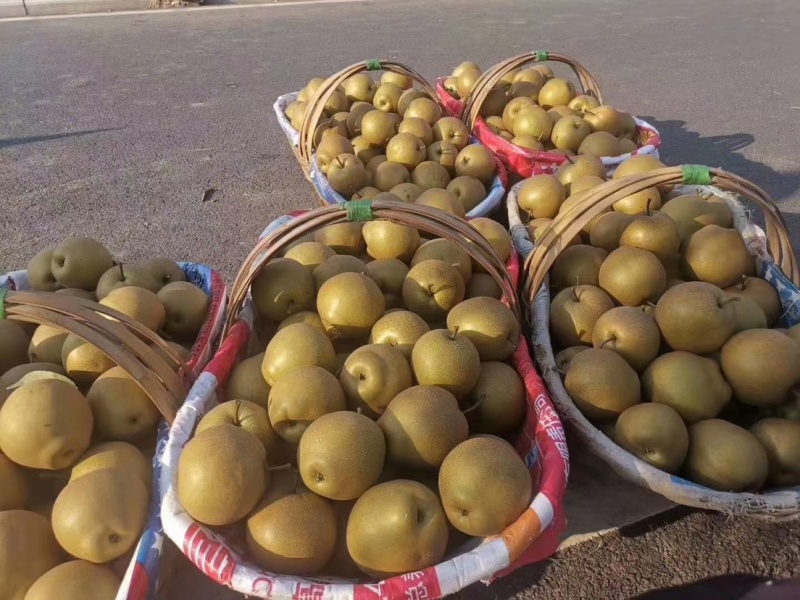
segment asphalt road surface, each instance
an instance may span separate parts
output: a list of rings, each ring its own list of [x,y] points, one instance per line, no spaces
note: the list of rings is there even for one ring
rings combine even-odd
[[[661,157],[670,164],[702,163],[731,170],[760,184],[781,204],[796,243],[800,237],[800,37],[800,4],[795,0],[541,0],[534,3],[526,0],[378,0],[361,2],[0,23],[0,271],[23,267],[35,252],[72,233],[98,237],[126,262],[156,254],[211,263],[230,281],[265,224],[289,209],[315,205],[315,198],[273,117],[271,105],[278,94],[301,88],[310,77],[327,75],[357,60],[378,57],[404,61],[432,79],[468,58],[486,67],[503,58],[533,49],[557,50],[578,57],[599,79],[607,102],[644,117],[659,128],[665,141]],[[800,574],[797,525],[734,520],[718,515],[680,513],[674,522],[651,525],[657,529],[615,534],[588,550],[575,549],[487,588],[473,587],[464,598],[495,600],[516,596],[530,599],[629,598],[648,590],[717,574],[741,572],[780,577]],[[169,600],[190,598],[178,585]],[[204,190],[217,190],[205,203]]]
[[[638,0],[542,0],[535,3],[520,0],[381,1],[324,4],[0,23],[0,192],[3,232],[0,242],[0,270],[22,267],[37,249],[77,232],[103,239],[124,261],[159,252],[170,256],[208,262],[232,279],[263,226],[286,209],[313,205],[316,197],[301,173],[271,112],[277,95],[301,88],[310,78],[331,73],[355,61],[375,57],[398,59],[432,78],[468,58],[485,66],[528,49],[558,50],[577,57],[598,77],[608,102],[645,117],[663,132],[665,160],[722,166],[760,183],[782,203],[794,232],[800,232],[800,172],[798,152],[800,113],[800,4],[795,0]],[[207,188],[217,189],[210,202],[201,202]]]

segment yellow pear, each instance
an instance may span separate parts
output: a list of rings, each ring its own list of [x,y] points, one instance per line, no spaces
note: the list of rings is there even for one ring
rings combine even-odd
[[[260,353],[250,358],[241,361],[235,366],[228,379],[225,389],[227,399],[232,400],[238,399],[252,402],[266,408],[271,387],[265,380],[261,372],[261,366],[263,361],[264,353]]]
[[[98,377],[91,387],[86,397],[94,417],[95,434],[106,440],[139,441],[154,431],[160,418],[160,413],[153,402],[136,380],[129,375],[122,367],[115,366]]]
[[[307,268],[311,272],[324,261],[336,254],[331,248],[317,242],[304,242],[292,247],[284,253],[284,258],[294,260]]]
[[[201,329],[206,319],[210,299],[202,289],[192,283],[176,281],[166,285],[159,290],[158,297],[164,305],[166,313],[163,329],[166,334],[180,340],[194,341]]]
[[[403,300],[407,308],[429,322],[445,318],[450,309],[463,300],[465,292],[465,286],[463,277],[455,267],[442,260],[424,260],[411,268],[404,282],[402,290]]]
[[[372,258],[379,259],[395,258],[405,262],[409,261],[419,245],[420,238],[417,229],[387,221],[371,221],[364,224],[363,235],[367,245],[367,252]]]
[[[40,291],[57,291],[61,286],[56,280],[51,268],[51,264],[54,248],[49,248],[38,252],[29,262],[27,266],[28,279],[32,289]]]
[[[382,414],[389,403],[398,393],[412,385],[413,381],[411,369],[403,354],[400,350],[389,345],[378,343],[360,347],[348,356],[340,375],[340,381],[346,397],[349,408],[353,410],[364,409],[367,416],[376,416]]]
[[[136,473],[121,469],[110,468],[90,472],[70,482],[57,497],[53,510],[52,518],[53,530],[60,545],[74,557],[96,563],[105,563],[122,556],[135,546],[146,524],[148,508],[148,494],[147,487]]]
[[[477,382],[480,372],[480,356],[473,342],[464,335],[444,329],[438,329],[426,333],[417,341],[412,352],[412,365],[415,378],[420,385],[436,385],[452,393],[458,399],[465,397]]]
[[[90,290],[95,289],[99,280],[103,273],[113,266],[113,260],[107,249],[99,242],[91,238],[79,237],[64,238],[54,250],[51,261],[51,270],[58,283],[63,287],[69,287]]]
[[[502,302],[493,298],[483,297],[463,301],[449,312],[447,318],[447,325],[450,330],[464,336],[474,343],[482,361],[503,361],[510,357],[516,349],[519,343],[520,329],[519,323],[513,312]]]
[[[232,425],[254,434],[264,446],[268,462],[272,465],[281,445],[279,437],[273,428],[268,415],[267,409],[254,403],[242,400],[230,400],[215,407],[202,418],[196,427],[196,435],[214,427],[225,425]]]
[[[270,393],[268,413],[269,420],[277,435],[289,442],[294,444],[298,443],[309,425],[318,418],[326,414],[346,409],[345,394],[335,375],[319,366],[311,365],[294,369],[278,380]]]
[[[120,469],[136,474],[146,486],[148,491],[152,489],[153,479],[153,468],[152,463],[138,448],[126,442],[115,441],[98,444],[87,451],[72,468],[70,475],[70,482],[92,472],[109,468]]]
[[[0,448],[5,455],[16,463],[29,468],[59,470],[73,465],[89,445],[93,423],[92,412],[86,400],[74,384],[60,379],[41,379],[25,384],[18,388],[8,397],[0,410]]]
[[[186,512],[197,521],[214,526],[229,525],[245,517],[257,504],[270,482],[270,473],[266,468],[266,450],[258,437],[242,428],[229,424],[223,424],[206,430],[193,438],[185,445],[178,464],[177,494]]]
[[[381,291],[372,279],[361,273],[342,273],[331,278],[320,287],[317,296],[317,310],[331,337],[354,338],[366,337],[374,324],[385,312],[385,300]]]
[[[53,568],[36,581],[25,596],[25,600],[74,600],[80,598],[90,598],[94,600],[111,600],[115,599],[121,583],[120,579],[111,569],[80,560],[65,563]]]
[[[409,271],[408,265],[395,258],[375,259],[367,264],[366,273],[377,285],[383,294],[386,308],[398,308],[402,306],[402,289],[403,283]]]
[[[63,344],[69,333],[59,328],[44,325],[40,325],[35,330],[28,349],[28,354],[31,362],[60,363]]]
[[[261,369],[264,378],[268,385],[273,386],[278,379],[296,367],[311,365],[318,365],[331,372],[334,372],[336,354],[329,338],[316,328],[305,323],[297,323],[278,331],[269,343],[263,357]]]
[[[34,512],[22,510],[0,511],[0,584],[0,600],[23,600],[30,587],[43,575],[63,561],[63,554],[57,544],[50,524],[46,518]]]
[[[405,310],[400,310],[392,313],[388,312],[376,322],[371,331],[368,344],[385,344],[397,348],[407,360],[410,360],[413,347],[417,340],[430,329],[427,323],[419,316],[412,312]]]
[[[280,321],[296,312],[312,310],[314,305],[314,283],[311,271],[304,265],[288,258],[279,258],[271,261],[263,266],[253,282],[251,291],[256,309],[259,314],[276,321]]]

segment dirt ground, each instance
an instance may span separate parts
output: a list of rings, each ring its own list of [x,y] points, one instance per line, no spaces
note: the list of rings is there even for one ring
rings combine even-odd
[[[744,573],[772,578],[800,577],[800,521],[776,522],[730,517],[718,514],[677,508],[637,524],[566,549],[545,562],[520,569],[515,573],[488,586],[475,584],[454,597],[463,600],[629,600],[647,592],[719,575]],[[182,557],[176,557],[158,600],[232,600],[241,596],[229,590],[221,588],[207,580]],[[762,557],[754,566],[753,556]]]
[[[746,573],[775,578],[791,577],[800,574],[797,557],[800,552],[800,522],[780,523],[729,517],[715,513],[693,512],[684,508],[677,508],[652,519],[567,549],[544,563],[526,568],[488,587],[473,586],[460,595],[463,600],[495,600],[511,598],[543,600],[604,599],[627,600],[646,592],[724,574]],[[752,556],[764,557],[754,566]]]

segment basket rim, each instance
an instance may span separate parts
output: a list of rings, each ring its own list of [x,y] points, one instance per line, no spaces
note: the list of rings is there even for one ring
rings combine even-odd
[[[466,213],[466,217],[470,218],[486,216],[499,207],[509,187],[509,178],[506,166],[496,153],[492,152],[497,172],[487,190],[487,196],[475,207]],[[306,178],[312,183],[323,206],[333,204],[348,202],[345,198],[329,186],[320,182],[320,178],[326,178],[319,169],[316,157],[316,150],[311,155],[308,171],[303,167]],[[284,112],[286,105],[294,99],[299,92],[289,92],[279,96],[273,105],[273,109],[280,126],[291,145],[297,159],[304,166],[297,152],[300,136],[299,132],[292,127]],[[470,133],[470,143],[485,145]]]
[[[464,105],[462,119],[468,127],[473,127],[479,117],[479,110],[491,91],[504,75],[533,63],[558,62],[567,65],[577,77],[583,93],[595,98],[602,104],[603,100],[599,85],[594,75],[575,58],[558,52],[538,51],[530,51],[501,61],[483,73],[479,77],[471,91],[464,100]]]
[[[410,226],[446,239],[460,246],[474,260],[493,276],[511,303],[511,309],[522,323],[518,299],[515,294],[516,286],[501,259],[489,242],[464,220],[440,210],[418,204],[381,200],[366,200],[316,208],[289,221],[266,237],[261,238],[244,262],[231,288],[230,309],[223,334],[231,328],[253,281],[264,264],[277,256],[283,248],[306,234],[312,233],[325,226],[355,221],[386,220],[399,224]],[[353,218],[353,208],[365,208],[367,213]]]
[[[629,176],[609,180],[589,190],[585,196],[565,213],[556,215],[547,231],[533,252],[526,259],[526,278],[523,290],[528,302],[532,302],[555,259],[564,248],[564,244],[576,237],[581,229],[617,201],[651,187],[669,187],[675,185],[701,184],[716,187],[749,200],[761,209],[765,219],[767,244],[770,255],[795,285],[800,285],[800,272],[786,224],[776,204],[764,190],[744,178],[721,169],[697,165],[684,165],[676,167],[666,167]]]
[[[511,143],[489,129],[483,117],[478,117],[472,130],[479,132],[478,140],[491,140],[494,146],[509,147],[514,150],[515,156],[525,159],[535,164],[542,163],[557,166],[567,161],[565,156],[552,152],[531,150]],[[661,148],[663,141],[660,133],[655,126],[637,116],[631,115],[637,126],[637,132],[641,135],[647,135],[647,144],[637,145],[637,151],[616,156],[609,156],[599,157],[606,167],[614,167],[633,155],[642,154],[649,154]],[[453,100],[463,103],[463,101],[452,96],[443,85],[444,78],[438,77],[436,81],[437,91],[440,95],[445,93]],[[499,150],[492,151],[506,159],[510,152],[503,152]]]
[[[321,123],[324,107],[328,100],[340,85],[354,75],[365,72],[380,71],[400,74],[408,77],[418,84],[431,100],[436,103],[444,113],[445,109],[434,88],[420,73],[402,63],[387,59],[373,59],[355,63],[329,76],[320,86],[308,102],[299,134],[299,157],[302,168],[309,173],[311,156],[314,154],[313,141],[316,130]]]

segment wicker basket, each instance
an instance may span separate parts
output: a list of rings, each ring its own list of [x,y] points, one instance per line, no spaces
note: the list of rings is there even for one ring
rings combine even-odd
[[[164,532],[161,524],[159,498],[160,458],[174,416],[186,397],[186,391],[211,357],[222,328],[226,304],[226,286],[220,275],[208,266],[196,263],[180,263],[187,280],[201,288],[210,298],[207,316],[185,362],[171,351],[157,335],[137,322],[102,305],[61,294],[31,292],[26,271],[14,271],[0,277],[0,294],[5,294],[5,318],[31,323],[52,325],[77,334],[98,347],[134,377],[153,400],[165,419],[159,425],[154,460],[154,492],[146,527],[136,547],[117,596],[118,600],[147,600],[155,596],[159,576]],[[157,345],[172,360],[168,364],[142,340],[148,340]],[[104,318],[104,314],[116,317],[119,322]],[[180,377],[173,371],[173,366],[179,366]]]
[[[517,440],[517,451],[525,459],[538,490],[528,510],[499,536],[442,563],[419,572],[398,576],[373,584],[361,584],[346,580],[300,578],[265,572],[243,560],[220,535],[191,520],[181,506],[174,487],[176,469],[182,448],[202,414],[215,404],[214,389],[228,377],[252,330],[254,312],[249,293],[250,284],[262,266],[290,243],[321,227],[350,220],[386,219],[446,238],[458,244],[491,274],[500,285],[509,306],[519,315],[515,291],[520,262],[512,255],[507,269],[490,245],[465,222],[440,211],[417,205],[382,201],[362,203],[349,203],[348,207],[327,207],[276,220],[266,231],[243,265],[232,289],[230,313],[226,325],[226,335],[217,354],[195,384],[173,427],[164,458],[165,473],[162,515],[167,533],[189,559],[212,580],[246,595],[263,598],[284,599],[312,596],[317,599],[404,599],[415,594],[432,600],[455,592],[476,581],[491,579],[519,566],[544,559],[555,551],[563,526],[562,500],[568,472],[568,454],[560,422],[533,367],[525,340],[521,339],[512,361],[526,384],[528,407],[526,422]]]
[[[679,504],[729,513],[771,518],[787,518],[800,516],[800,487],[768,490],[758,494],[719,492],[657,469],[622,449],[583,416],[567,393],[556,367],[549,331],[549,303],[548,271],[561,250],[589,222],[620,199],[656,185],[696,186],[702,191],[713,192],[725,198],[734,215],[734,226],[742,235],[749,250],[755,257],[761,275],[777,289],[785,312],[780,323],[786,327],[800,322],[800,274],[783,219],[774,203],[764,191],[744,179],[721,170],[695,166],[667,168],[608,182],[595,188],[572,210],[555,218],[551,227],[535,247],[528,241],[528,249],[532,248],[526,259],[526,278],[523,295],[530,306],[532,322],[536,324],[532,338],[535,360],[560,414],[593,453],[597,454],[622,476]],[[749,221],[740,199],[744,199],[761,208],[765,221],[765,232]],[[511,191],[508,201],[509,217],[521,238],[524,231],[516,204],[516,190]]]
[[[183,380],[173,367],[177,366],[193,381],[194,375],[183,360],[154,332],[140,323],[110,308],[88,300],[45,292],[5,291],[3,300],[4,318],[21,322],[55,327],[76,335],[95,346],[129,374],[147,394],[168,423],[172,423],[186,391]],[[170,357],[171,365],[147,343],[155,345]]]
[[[376,71],[388,71],[411,77],[431,99],[439,104],[443,114],[447,112],[439,99],[436,91],[419,73],[400,63],[386,60],[369,60],[354,64],[331,76],[320,86],[309,102],[300,131],[295,130],[286,116],[285,111],[289,104],[297,99],[297,92],[283,95],[277,99],[273,107],[280,126],[290,142],[293,151],[306,177],[314,186],[322,205],[342,203],[347,200],[330,186],[326,176],[320,170],[316,161],[314,149],[314,135],[318,127],[325,122],[324,107],[333,92],[349,78],[358,73]],[[500,206],[508,186],[508,180],[505,167],[501,161],[495,160],[497,174],[487,192],[487,197],[467,214],[468,218],[486,216]],[[474,138],[470,143],[478,143]]]
[[[444,87],[442,79],[437,80],[437,93],[452,114],[462,119],[478,140],[492,150],[499,159],[518,175],[526,178],[536,174],[551,173],[567,159],[563,155],[523,148],[504,139],[491,130],[480,115],[481,107],[490,93],[506,74],[532,63],[550,61],[564,63],[570,67],[578,78],[583,94],[595,97],[602,103],[602,96],[597,81],[588,70],[574,59],[564,54],[535,51],[505,60],[492,67],[479,78],[470,94],[461,102],[452,97]],[[636,152],[613,157],[601,157],[610,175],[620,163],[634,154],[650,154],[657,157],[661,141],[660,135],[653,125],[634,117],[637,126],[635,142],[639,148]]]

